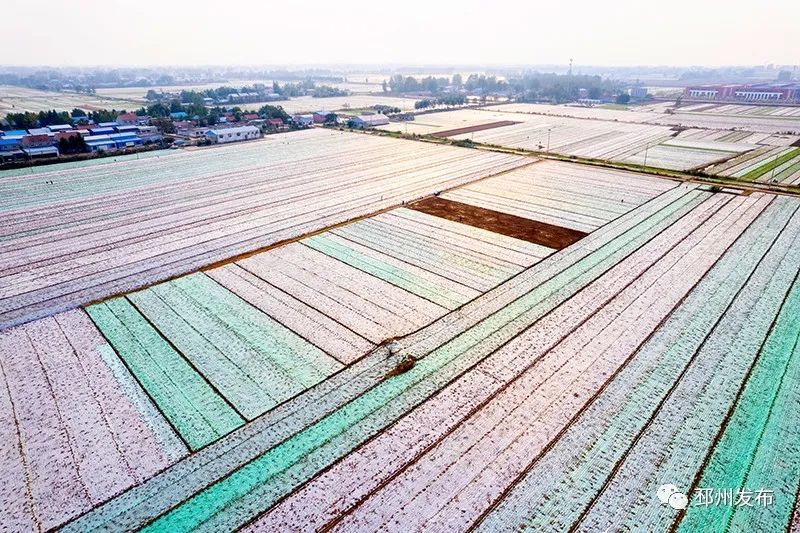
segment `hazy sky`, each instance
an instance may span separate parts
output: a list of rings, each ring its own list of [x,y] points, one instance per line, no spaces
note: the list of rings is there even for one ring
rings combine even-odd
[[[0,15],[6,52],[0,60],[5,65],[171,65],[180,64],[275,65],[326,64],[563,64],[574,57],[576,65],[646,65],[800,64],[800,0],[746,1],[736,0],[608,1],[463,1],[407,0],[396,2],[371,1],[129,0],[0,0]]]

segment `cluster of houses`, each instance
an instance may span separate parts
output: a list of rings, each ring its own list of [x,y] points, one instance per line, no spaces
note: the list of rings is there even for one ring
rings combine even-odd
[[[342,124],[352,128],[366,129],[381,125],[389,124],[390,120],[386,115],[376,113],[367,115],[364,114],[350,117],[337,117],[334,115],[333,122],[336,124]],[[310,114],[298,114],[292,116],[292,120],[297,126],[305,127],[317,124],[322,124],[330,122],[332,113],[327,111],[318,111]]]
[[[24,130],[0,131],[0,162],[42,157],[58,157],[64,140],[70,145],[70,139],[77,137],[82,139],[82,149],[91,152],[108,152],[162,141],[162,134],[156,126],[150,125],[150,117],[137,115],[133,113],[121,113],[114,122],[95,123],[84,117],[76,117],[73,124],[62,124]],[[292,115],[287,123],[280,118],[263,118],[254,113],[244,114],[236,118],[231,111],[220,118],[217,125],[207,127],[198,125],[198,121],[190,119],[185,112],[173,112],[170,117],[177,136],[192,140],[204,140],[216,144],[233,142],[258,138],[265,131],[274,132],[283,131],[293,127],[309,127],[326,123],[342,124],[352,128],[366,129],[389,123],[389,118],[382,114],[374,114],[337,118],[335,114],[327,111],[318,111],[313,113]]]
[[[58,156],[62,141],[69,143],[72,138],[81,137],[87,151],[93,152],[102,151],[112,151],[162,141],[162,136],[157,127],[149,125],[149,117],[144,117],[131,113],[125,113],[118,116],[116,121],[96,124],[81,117],[75,119],[76,124],[62,124],[24,130],[0,131],[0,161],[12,161],[20,159]]]
[[[197,117],[190,119],[184,115],[171,118],[177,118],[182,120],[173,120],[172,122],[176,135],[188,139],[207,139],[212,142],[218,142],[220,136],[215,133],[224,130],[247,127],[260,131],[276,132],[285,130],[290,127],[280,118],[262,118],[256,113],[243,114],[237,122],[232,112],[229,112],[219,118],[218,124],[211,126],[199,126]],[[171,115],[180,115],[178,112]]]
[[[389,123],[389,118],[383,114],[361,115],[343,118],[337,118],[336,114],[326,111],[317,111],[309,114],[295,114],[289,118],[288,123],[279,118],[263,118],[256,114],[243,114],[238,122],[234,120],[233,113],[228,113],[220,118],[219,124],[212,126],[199,126],[197,120],[190,120],[178,113],[173,113],[173,118],[187,120],[172,120],[176,135],[189,140],[206,140],[212,143],[225,143],[251,139],[259,137],[262,132],[274,132],[285,131],[291,127],[302,128],[329,123],[347,125],[348,127],[365,129]]]

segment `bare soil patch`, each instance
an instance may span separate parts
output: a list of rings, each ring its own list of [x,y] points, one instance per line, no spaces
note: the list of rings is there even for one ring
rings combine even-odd
[[[496,128],[515,124],[519,123],[516,121],[499,121],[495,122],[447,130],[431,134],[435,137],[447,137]]]
[[[586,236],[584,232],[554,225],[454,201],[449,200],[439,197],[430,197],[412,204],[408,207],[431,215],[512,237],[555,249],[561,249],[574,243]]]

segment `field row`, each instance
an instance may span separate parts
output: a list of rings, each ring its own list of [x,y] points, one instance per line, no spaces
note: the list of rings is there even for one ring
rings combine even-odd
[[[798,117],[800,120],[800,107],[753,105],[731,104],[693,104],[680,107],[680,111],[685,112],[691,112],[717,114],[731,115],[736,116],[763,116],[786,117]]]
[[[703,203],[707,195],[682,188],[667,192],[589,236],[578,245],[567,248],[410,337],[400,341],[405,351],[419,358],[409,370],[387,378],[387,372],[394,364],[381,349],[327,380],[324,384],[254,421],[245,432],[237,432],[72,525],[76,528],[92,527],[113,519],[113,527],[136,527],[162,515],[152,526],[158,529],[203,527],[211,529],[241,524],[276,502],[311,476],[394,423],[391,428],[353,454],[287,500],[266,517],[296,521],[284,506],[294,502],[316,502],[292,504],[301,512],[318,514],[308,524],[323,524],[347,506],[373,491],[386,477],[408,463],[454,420],[463,416],[498,383],[496,374],[479,371],[464,373],[561,304],[586,285]],[[718,195],[694,217],[694,227],[731,199]],[[655,239],[648,249],[663,255],[669,248],[670,239]],[[618,268],[622,277],[636,264],[647,265],[646,257]],[[409,439],[410,450],[402,452],[391,443],[398,439]],[[432,424],[433,432],[415,430],[419,423]],[[453,379],[460,385],[456,389],[442,388]],[[331,506],[319,504],[318,498],[331,498]],[[391,453],[373,447],[390,445]],[[504,366],[516,360],[503,357]],[[680,231],[669,237],[680,241]]]
[[[11,531],[45,530],[55,527],[130,487],[140,483],[187,454],[187,448],[168,425],[82,310],[75,310],[0,332],[0,405],[2,414],[0,452],[0,522]]]
[[[400,209],[255,255],[232,264],[184,277],[88,307],[88,313],[168,420],[193,450],[199,449],[353,363],[384,340],[415,331],[550,254],[549,249],[405,209]]]
[[[618,114],[627,114],[636,119],[636,112],[528,104],[511,104],[479,110],[462,110],[422,115],[416,121],[409,123],[392,123],[381,128],[392,131],[435,135],[452,131],[457,133],[452,138],[508,147],[623,162],[676,170],[686,170],[705,167],[757,148],[756,143],[783,146],[796,141],[795,137],[748,133],[740,137],[731,137],[737,132],[693,129],[681,131],[671,127],[650,124],[642,120],[628,120],[614,117]],[[457,134],[460,129],[476,128],[469,133]],[[489,124],[507,124],[489,129]]]
[[[734,177],[749,181],[776,182],[790,184],[800,184],[800,148],[794,147],[763,147],[744,155],[730,160],[722,165],[712,166],[709,170],[717,174]]]
[[[710,486],[772,487],[776,502],[770,507],[712,510],[691,506],[682,526],[720,524],[712,513],[729,513],[724,519],[736,529],[780,530],[790,521],[800,478],[796,445],[798,373],[798,338],[800,201],[755,194],[748,197],[708,193],[682,185],[664,193],[421,330],[399,340],[401,353],[392,357],[381,348],[302,395],[69,525],[67,531],[98,527],[133,528],[147,525],[150,530],[228,529],[247,524],[249,530],[272,531],[304,524],[308,529],[367,530],[463,530],[476,524],[482,530],[499,531],[526,525],[547,531],[604,529],[619,523],[654,530],[666,530],[679,515],[654,497],[660,484],[671,482],[690,494],[699,471]],[[401,373],[386,372],[410,354],[417,362]],[[730,460],[747,454],[753,461]]]
[[[277,242],[529,163],[526,158],[338,132],[310,130],[284,136],[282,141],[259,142],[217,150],[204,150],[168,157],[42,172],[32,177],[16,176],[3,181],[11,196],[10,205],[32,205],[0,213],[0,328],[149,284]],[[77,189],[80,180],[91,180],[90,192],[80,192],[80,198],[57,201],[58,193],[39,192],[39,188]],[[129,190],[117,184],[138,179],[137,188]]]
[[[132,111],[143,105],[137,99],[124,97],[114,97],[102,94],[90,95],[66,92],[46,91],[24,87],[3,85],[0,88],[0,116],[4,118],[8,113],[37,112],[52,110],[65,111],[70,112],[77,107],[89,112],[104,109],[125,109]]]
[[[489,110],[521,114],[534,114],[597,120],[604,121],[614,121],[644,124],[655,124],[693,128],[724,130],[739,130],[767,134],[784,134],[792,131],[795,137],[800,134],[800,108],[796,107],[707,104],[696,104],[686,105],[676,108],[671,104],[660,103],[632,106],[628,109],[608,109],[601,107],[584,107],[572,105],[512,104],[485,107]]]
[[[11,395],[2,401],[16,410],[8,409],[6,464],[2,477],[4,509],[18,524],[57,525],[153,475],[187,453],[206,446],[355,363],[383,340],[415,331],[548,256],[551,249],[412,210],[398,209],[228,264],[89,306],[86,311],[74,310],[0,332],[0,376]],[[28,498],[22,484],[30,476],[36,478]],[[27,415],[40,405],[43,415]],[[38,433],[54,448],[44,448]],[[104,474],[103,484],[92,482]]]
[[[545,161],[448,192],[442,197],[559,226],[590,232],[667,190],[676,186],[675,182],[651,177],[641,174],[629,173],[551,161]]]

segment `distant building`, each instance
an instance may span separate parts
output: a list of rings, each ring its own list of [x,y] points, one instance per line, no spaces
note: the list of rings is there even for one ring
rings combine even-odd
[[[21,150],[22,136],[13,136],[5,135],[0,138],[0,161],[11,161],[25,157],[25,153]]]
[[[641,86],[637,86],[630,89],[630,96],[634,99],[645,99],[648,95],[648,91],[646,87]]]
[[[116,120],[116,124],[122,126],[133,126],[138,125],[138,121],[139,117],[134,113],[125,113],[118,115]]]
[[[62,139],[67,140],[73,137],[80,137],[82,133],[78,130],[69,130],[65,131],[60,131],[55,133],[55,140],[58,144]]]
[[[213,143],[220,144],[260,138],[261,133],[260,129],[254,126],[241,126],[239,127],[220,129],[211,129],[206,134],[206,138]]]
[[[754,84],[742,85],[738,84],[687,86],[684,90],[684,98],[691,99],[725,101],[764,102],[800,102],[800,83],[767,83],[763,84]]]
[[[161,134],[156,126],[138,126],[137,131],[139,136],[145,143],[152,142],[159,142],[163,139]]]
[[[314,120],[313,115],[309,114],[299,115],[292,115],[292,121],[296,124],[300,126],[309,126],[313,124]]]
[[[143,145],[143,140],[135,133],[118,133],[116,134],[112,134],[108,136],[115,144],[117,149],[128,148]]]
[[[285,124],[281,118],[269,118],[266,122],[266,126],[270,129],[274,131],[280,130],[285,128]]]
[[[176,131],[177,134],[184,137],[193,138],[202,138],[213,128],[203,127],[187,127]]]
[[[189,116],[186,112],[182,111],[178,112],[174,112],[170,113],[170,117],[174,120],[180,120],[185,119]]]
[[[83,137],[90,152],[105,151],[114,151],[117,147],[116,142],[107,135],[91,135],[93,136]]]
[[[259,115],[255,113],[247,113],[249,114],[244,114],[241,116],[241,120],[244,121],[251,121],[260,119]]]
[[[91,135],[107,135],[111,134],[116,133],[116,127],[98,127],[90,129]]]
[[[22,142],[21,144],[23,149],[30,148],[34,148],[52,146],[55,141],[55,135],[49,132],[45,133],[39,133],[26,135],[22,137]]]
[[[51,132],[56,133],[61,131],[65,131],[72,130],[74,126],[67,124],[63,124],[59,125],[51,125],[47,127]]]
[[[325,123],[329,114],[331,114],[330,112],[326,111],[317,111],[313,113],[312,114],[312,118],[314,123],[316,123],[320,124]]]
[[[375,115],[359,115],[350,119],[350,123],[356,128],[364,129],[389,124],[390,120],[385,115],[377,114]]]
[[[22,149],[25,154],[30,158],[39,157],[59,157],[59,151],[57,147],[52,145],[50,146],[43,146],[23,147]]]

